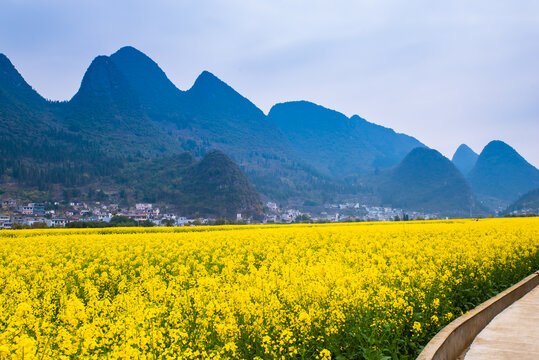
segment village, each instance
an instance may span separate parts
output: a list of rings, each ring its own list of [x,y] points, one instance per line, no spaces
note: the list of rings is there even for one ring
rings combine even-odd
[[[265,205],[266,210],[265,223],[272,223],[312,222],[346,222],[369,221],[388,221],[411,220],[427,220],[439,218],[434,214],[430,214],[386,207],[373,206],[363,205],[357,202],[353,203],[348,202],[340,204],[325,204],[318,208],[307,210],[306,209],[280,208],[275,202],[267,202]]]
[[[193,223],[198,219],[189,219],[173,214],[161,213],[160,209],[148,203],[142,203],[136,204],[134,208],[122,208],[117,204],[105,204],[98,202],[93,203],[79,202],[59,203],[61,202],[25,203],[11,199],[1,200],[0,225],[0,229],[10,229],[20,225],[34,227],[66,227],[66,224],[77,222],[110,222],[114,216],[122,216],[133,220],[138,223],[149,222],[154,226],[182,226],[188,223]]]
[[[121,207],[117,204],[92,203],[72,201],[67,203],[56,202],[28,203],[13,199],[1,199],[0,229],[59,227],[69,227],[69,223],[94,222],[101,222],[108,223],[115,217],[123,217],[131,219],[141,226],[186,226],[222,224],[218,219],[208,218],[189,218],[172,212],[162,211],[155,204],[147,203],[138,203],[133,207]],[[327,204],[313,211],[278,206],[276,202],[265,202],[265,215],[262,221],[254,221],[239,214],[233,219],[226,222],[240,224],[264,223],[332,222],[413,220],[436,219],[435,215],[416,212],[405,212],[404,210],[387,207],[373,207],[357,203]]]

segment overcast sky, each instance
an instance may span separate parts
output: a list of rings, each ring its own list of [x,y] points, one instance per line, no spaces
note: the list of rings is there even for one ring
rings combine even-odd
[[[225,1],[139,0],[0,0],[0,51],[8,56],[26,80],[44,97],[56,100],[69,99],[76,93],[86,68],[97,54],[109,55],[124,45],[132,45],[154,59],[180,89],[188,89],[202,70],[209,70],[249,99],[267,113],[274,103],[292,100],[308,100],[350,115],[357,114],[371,121],[413,136],[450,157],[461,142],[478,152],[491,140],[500,139],[510,144],[535,166],[539,165],[539,1],[407,1],[229,0]]]

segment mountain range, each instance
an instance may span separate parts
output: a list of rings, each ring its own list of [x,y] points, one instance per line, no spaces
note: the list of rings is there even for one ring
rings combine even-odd
[[[250,101],[207,70],[200,74],[190,89],[184,91],[175,86],[153,60],[133,47],[124,47],[109,56],[99,56],[94,59],[83,76],[79,90],[68,102],[48,102],[29,86],[4,54],[0,56],[0,191],[21,195],[36,190],[44,197],[68,190],[75,194],[97,188],[128,194],[129,201],[148,200],[170,202],[186,211],[227,216],[242,211],[257,215],[261,199],[271,199],[282,203],[333,202],[343,199],[367,199],[374,202],[436,210],[436,202],[441,204],[438,209],[447,213],[468,213],[475,196],[489,201],[495,199],[505,202],[512,201],[536,184],[537,170],[518,155],[501,146],[487,146],[479,156],[463,144],[450,162],[438,153],[430,152],[418,139],[369,122],[357,115],[351,117],[310,102],[298,101],[277,104],[266,115]],[[211,199],[196,199],[192,195],[215,183],[214,171],[198,171],[196,164],[206,164],[204,155],[210,155],[210,163],[223,162],[221,173],[232,175],[218,178],[223,188],[230,190],[231,198],[222,194],[221,200],[238,204],[238,208],[212,210]],[[523,178],[501,176],[509,169]],[[411,198],[438,199],[429,204]],[[381,176],[384,180],[382,186],[375,181]],[[402,175],[406,180],[396,184]]]

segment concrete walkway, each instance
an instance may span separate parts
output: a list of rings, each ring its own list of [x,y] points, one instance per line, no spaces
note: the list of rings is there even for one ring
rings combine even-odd
[[[534,289],[499,314],[477,335],[465,356],[463,360],[535,360],[539,359],[539,286],[536,286]]]

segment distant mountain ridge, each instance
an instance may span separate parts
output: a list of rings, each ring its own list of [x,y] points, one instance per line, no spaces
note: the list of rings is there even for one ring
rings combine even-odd
[[[46,126],[47,122],[48,114],[42,114],[45,110],[48,104],[31,86],[27,84],[23,78],[10,61],[5,55],[0,53],[0,136],[15,133],[16,136],[24,135],[25,131],[20,131],[19,126],[32,126],[41,128]]]
[[[190,90],[184,91],[177,89],[154,62],[135,48],[121,48],[113,55],[96,57],[84,75],[78,92],[67,102],[48,102],[29,87],[5,56],[3,66],[15,81],[5,80],[0,84],[0,102],[3,94],[8,94],[0,110],[5,116],[0,117],[0,153],[3,157],[0,166],[0,186],[10,191],[34,188],[49,192],[67,186],[79,187],[100,186],[102,175],[109,176],[124,163],[189,151],[200,157],[214,148],[223,151],[239,165],[260,192],[269,198],[284,200],[303,197],[320,199],[325,196],[342,193],[348,186],[319,173],[296,153],[288,140],[254,104],[209,72],[202,72]],[[159,88],[158,94],[149,90],[153,85]],[[20,84],[13,91],[11,83]]]
[[[17,100],[23,102],[36,105],[45,103],[45,100],[28,84],[26,82],[11,62],[5,55],[0,53],[0,93],[2,97],[11,99],[11,101]],[[6,104],[2,101],[2,105]]]
[[[471,211],[476,210],[472,191],[467,181],[450,160],[445,157],[435,150],[422,147],[414,148],[395,168],[389,170],[378,179],[380,195],[383,203],[393,207],[438,214],[456,216],[469,216]]]
[[[424,145],[414,138],[407,135],[395,133],[392,129],[387,128],[371,123],[356,115],[349,118],[343,114],[306,101],[296,101],[277,104],[273,106],[268,115],[269,119],[286,135],[299,153],[321,172],[342,178],[347,176],[372,174],[377,168],[387,168],[396,164],[413,148]]]
[[[224,152],[240,165],[260,192],[272,198],[285,199],[291,196],[304,196],[306,192],[314,194],[339,185],[317,173],[297,154],[288,140],[267,118],[261,110],[227,84],[208,71],[203,71],[197,78],[191,88],[185,91],[180,90],[173,85],[156,63],[139,51],[130,47],[124,47],[110,57],[123,73],[140,100],[146,113],[159,124],[156,126],[174,137],[171,141],[176,143],[183,149],[201,155],[211,149],[218,149]],[[143,82],[140,78],[140,73],[145,73]],[[160,91],[147,90],[153,86]]]
[[[501,201],[501,206],[506,206],[528,191],[535,188],[539,187],[539,170],[529,163],[510,146],[500,140],[495,140],[486,145],[479,156],[474,167],[469,173],[467,177],[474,192],[479,198],[484,200],[495,199]]]
[[[182,91],[177,88],[168,78],[162,69],[153,60],[143,53],[129,45],[120,49],[109,57],[110,59],[122,73],[132,88],[138,95],[140,100],[151,114],[152,110],[159,111],[164,107],[169,107],[179,100]]]
[[[170,159],[187,151],[199,158],[216,149],[225,154],[246,176],[250,184],[239,182],[245,190],[251,185],[266,199],[300,204],[307,200],[323,203],[356,198],[375,198],[373,179],[379,179],[378,174],[397,174],[397,169],[416,168],[409,162],[402,162],[418,148],[428,149],[415,138],[369,122],[356,115],[349,118],[341,113],[303,100],[276,104],[266,115],[252,102],[210,72],[202,71],[190,89],[181,90],[173,84],[159,65],[139,50],[127,46],[108,56],[99,56],[94,59],[83,76],[80,88],[70,101],[62,102],[47,101],[28,85],[6,56],[0,54],[0,191],[39,191],[58,194],[62,189],[86,189],[90,187],[111,187],[117,189],[123,186],[118,176],[126,171],[152,177],[144,168],[168,165],[180,169]],[[471,171],[467,171],[477,154],[463,144],[452,159],[466,176],[480,199],[497,199],[505,203],[512,201],[537,184],[537,170],[514,151],[500,151],[505,156],[489,155],[486,147]],[[445,162],[440,168],[445,177],[439,177],[423,168],[428,178],[442,186],[456,183],[467,199],[468,192]],[[425,209],[433,207],[402,199],[397,194],[394,202]],[[160,171],[164,183],[176,181],[174,172]],[[468,206],[457,197],[459,205],[444,207],[455,209]],[[438,158],[434,163],[440,165],[443,161]],[[141,187],[151,194],[148,186]],[[144,198],[143,193],[133,197]],[[223,157],[216,157],[227,163]]]
[[[98,56],[92,62],[85,73],[81,82],[80,88],[70,101],[74,103],[83,103],[93,101],[102,102],[104,101],[125,106],[129,109],[140,106],[137,98],[126,79],[109,57],[105,56]]]
[[[452,161],[455,165],[461,172],[465,177],[475,165],[476,162],[479,155],[470,148],[465,144],[461,144],[456,151],[453,156]]]

